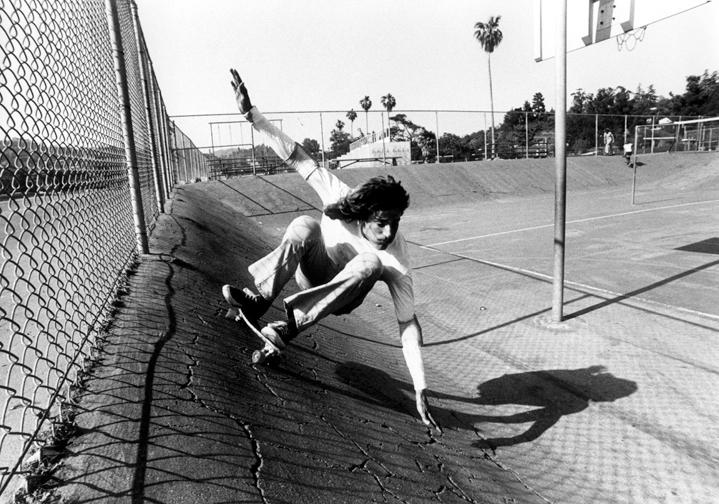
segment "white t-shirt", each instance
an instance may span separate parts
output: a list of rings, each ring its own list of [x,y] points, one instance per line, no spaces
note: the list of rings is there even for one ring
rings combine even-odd
[[[380,279],[386,283],[392,296],[396,317],[399,322],[408,322],[415,316],[413,286],[406,241],[399,231],[390,245],[384,250],[377,250],[361,233],[361,221],[347,222],[331,219],[324,214],[320,223],[326,249],[330,258],[341,269],[352,259],[362,252],[376,253],[384,269]],[[245,115],[257,131],[265,135],[265,140],[282,159],[299,173],[318,194],[324,206],[334,203],[351,192],[351,188],[324,167],[320,167],[299,145],[278,129],[259,112],[255,106]]]

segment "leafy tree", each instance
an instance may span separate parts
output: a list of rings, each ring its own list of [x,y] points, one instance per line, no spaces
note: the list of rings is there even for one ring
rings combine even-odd
[[[543,94],[540,92],[538,92],[533,95],[531,108],[532,114],[532,119],[538,121],[544,121],[546,118],[546,109]]]
[[[354,138],[353,131],[353,125],[354,121],[357,117],[357,113],[353,110],[355,109],[350,109],[346,114],[347,119],[350,121],[351,125],[351,129],[350,136]]]
[[[493,93],[491,66],[491,55],[495,49],[501,42],[503,38],[503,34],[499,27],[499,22],[502,16],[491,16],[487,23],[480,22],[474,23],[475,30],[474,35],[488,56],[489,81],[491,114],[492,118],[491,125],[491,129],[492,147],[495,143],[495,135]]]
[[[369,96],[366,95],[359,103],[365,112],[366,118],[366,133],[369,134],[368,121],[368,112],[372,105],[372,102]]]
[[[305,151],[312,157],[316,158],[320,151],[320,146],[317,140],[311,139],[306,137],[301,144]]]
[[[392,138],[396,141],[410,141],[411,157],[414,160],[421,159],[428,160],[433,152],[432,147],[436,141],[436,137],[435,133],[413,122],[407,118],[406,114],[398,114],[390,118],[397,126],[392,129]]]
[[[667,107],[673,115],[717,116],[719,116],[719,74],[716,70],[710,74],[706,69],[701,76],[697,75],[691,75],[686,78],[687,81],[685,91],[682,95],[676,96],[670,94],[670,99],[667,103]]]
[[[339,119],[335,125],[335,129],[332,130],[330,136],[330,142],[331,148],[330,157],[335,158],[341,155],[348,153],[351,140],[350,135],[343,130],[345,123]]]

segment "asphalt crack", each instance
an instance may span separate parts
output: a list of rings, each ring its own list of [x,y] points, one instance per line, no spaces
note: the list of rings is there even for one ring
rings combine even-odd
[[[343,439],[351,443],[361,452],[364,457],[363,462],[359,464],[354,464],[348,468],[349,472],[353,472],[360,471],[364,472],[374,479],[383,494],[385,494],[404,504],[411,504],[403,499],[386,486],[377,472],[370,467],[372,464],[381,467],[386,473],[385,478],[397,478],[397,475],[395,474],[381,462],[368,453],[361,445],[345,434],[336,427],[333,422],[329,421],[323,414],[318,417],[328,425]]]
[[[250,444],[250,448],[252,452],[254,460],[249,469],[252,477],[253,483],[261,498],[263,503],[268,503],[265,493],[262,487],[262,469],[264,466],[264,459],[262,455],[261,446],[252,429],[252,425],[234,414],[220,408],[214,407],[206,403],[192,388],[194,381],[194,368],[200,364],[200,361],[183,348],[182,351],[191,362],[187,367],[186,382],[179,388],[190,394],[192,402],[197,404],[206,409],[231,420],[239,426]],[[260,380],[258,375],[257,379],[267,387],[275,396],[279,397],[270,387]],[[199,335],[197,333],[191,344],[196,345]]]

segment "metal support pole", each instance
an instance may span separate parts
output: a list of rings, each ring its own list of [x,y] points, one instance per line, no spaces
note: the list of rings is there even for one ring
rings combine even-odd
[[[252,150],[251,148],[252,160],[252,174],[256,176],[256,162],[255,149],[254,134],[254,130],[251,126],[250,128],[251,136]]]
[[[321,154],[322,166],[325,167],[325,151],[324,140],[323,123],[323,119],[321,111],[319,114],[320,118],[321,138]]]
[[[146,65],[148,58],[146,53],[140,26],[137,9],[135,2],[130,2],[135,37],[138,56],[138,61],[141,85],[143,92],[143,97],[145,112],[145,118],[150,141],[151,157],[151,163],[158,209],[159,213],[164,213],[164,197],[157,156],[157,145],[153,124],[150,101],[150,93],[146,69]]]
[[[385,135],[383,130],[382,133],[383,163],[383,167],[386,166],[386,156],[385,139]],[[383,128],[384,122],[384,114],[385,113],[381,112],[381,120],[382,128],[385,129]]]
[[[145,254],[149,253],[148,239],[141,193],[134,133],[132,125],[131,106],[128,88],[124,51],[122,45],[121,31],[116,0],[106,0],[105,5],[110,34],[114,63],[118,96],[120,101],[125,153],[134,223],[138,253]]]
[[[171,136],[169,120],[162,102],[161,94],[159,94],[160,99],[158,103],[160,110],[161,124],[164,138],[163,145],[165,152],[166,159],[168,160],[168,169],[167,174],[168,182],[167,186],[168,194],[168,198],[177,181],[175,176],[176,170],[176,162],[172,154],[170,143]]]
[[[529,144],[528,123],[528,113],[526,112],[524,113],[525,117],[525,159],[529,159]]]
[[[629,135],[628,128],[628,117],[626,114],[624,117],[624,139],[623,143],[626,144],[628,139],[628,133]]]
[[[654,154],[654,147],[655,139],[654,141],[655,134],[654,130],[655,126],[655,116],[652,116],[651,129],[651,138],[650,153]]]
[[[559,0],[559,11],[556,53],[556,101],[555,128],[555,149],[556,153],[555,166],[556,170],[555,193],[554,238],[554,262],[552,316],[553,322],[557,323],[563,320],[565,241],[566,195],[566,61],[567,0]]]
[[[164,141],[160,121],[159,101],[156,83],[154,76],[154,72],[150,69],[149,87],[150,93],[152,114],[156,141],[156,150],[157,148],[159,174],[162,182],[163,200],[164,202],[169,196],[167,173],[168,160],[166,158],[163,146]]]
[[[598,118],[598,114],[595,114],[595,156],[598,156],[599,148],[599,137]]]
[[[439,134],[438,115],[438,111],[435,111],[435,115],[436,137],[436,164],[440,163],[439,139]]]
[[[193,179],[192,171],[192,167],[190,164],[190,171],[188,171],[187,152],[184,135],[181,139],[181,145],[180,149],[176,150],[176,152],[181,153],[182,159],[183,168],[185,173],[185,177],[186,183],[190,183]]]
[[[637,163],[636,158],[637,154],[637,150],[638,132],[639,126],[635,126],[635,132],[633,149],[632,156],[633,175],[632,182],[632,191],[631,204],[634,205],[635,203],[636,179],[637,173]]]
[[[487,129],[486,112],[483,113],[484,119],[484,158],[486,161],[487,157]]]

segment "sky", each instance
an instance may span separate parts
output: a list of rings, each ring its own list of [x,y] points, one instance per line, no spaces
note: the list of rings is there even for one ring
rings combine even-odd
[[[535,63],[534,0],[361,0],[136,0],[140,20],[169,115],[224,114],[236,111],[228,69],[235,66],[248,86],[254,104],[264,111],[362,110],[358,101],[368,94],[374,103],[372,110],[381,110],[380,97],[390,92],[398,101],[395,111],[424,109],[457,110],[490,110],[487,56],[474,37],[474,24],[499,15],[504,39],[491,56],[495,111],[520,107],[537,92],[542,92],[548,109],[556,103],[555,59]],[[632,51],[618,49],[614,38],[570,53],[567,59],[567,93],[581,88],[590,93],[604,87],[623,86],[631,90],[652,84],[660,96],[683,93],[687,76],[719,70],[719,0],[715,0],[700,7],[648,26],[643,39]],[[208,121],[228,118],[176,119],[178,124],[199,146],[208,141]],[[308,114],[283,120],[291,136],[313,136],[299,127],[317,128]],[[686,1],[696,5],[696,0],[637,0],[656,4],[667,2],[680,7]],[[326,115],[324,135],[338,117],[346,121],[343,114]],[[570,28],[588,21],[569,17]],[[440,120],[446,125],[450,122],[446,115]]]

